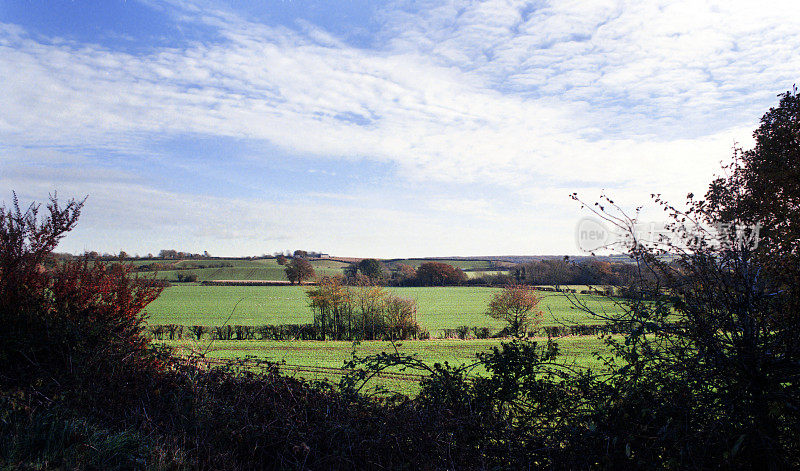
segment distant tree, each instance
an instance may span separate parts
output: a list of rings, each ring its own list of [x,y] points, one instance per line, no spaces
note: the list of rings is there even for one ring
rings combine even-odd
[[[176,250],[170,249],[163,249],[159,252],[159,256],[160,258],[169,259],[174,259],[178,258],[178,253]]]
[[[395,266],[392,272],[392,283],[396,285],[404,285],[408,284],[413,281],[416,277],[416,270],[412,266],[398,262]]]
[[[387,293],[383,287],[377,286],[368,279],[361,277],[360,282],[353,291],[352,296],[353,302],[355,307],[358,311],[361,322],[363,339],[371,340],[378,339],[386,329],[385,304]]]
[[[542,299],[532,286],[514,284],[507,286],[493,296],[485,313],[493,318],[505,321],[508,325],[508,330],[511,335],[518,337],[524,336],[528,329],[536,322],[541,320],[542,312],[535,310]]]
[[[310,301],[309,305],[314,313],[314,324],[318,331],[321,340],[326,340],[329,335],[334,339],[353,338],[353,332],[357,327],[354,321],[352,304],[350,300],[350,294],[346,286],[342,284],[341,277],[322,276],[316,287],[309,289],[306,293]]]
[[[358,274],[358,263],[354,262],[347,265],[344,269],[344,274],[347,279],[351,282],[357,278]]]
[[[457,285],[465,282],[467,278],[462,270],[445,263],[439,262],[424,262],[417,270],[416,275],[418,283],[425,286],[434,286]]]
[[[197,282],[198,278],[197,274],[190,273],[190,274],[179,273],[178,275],[177,273],[177,280],[180,282]]]
[[[303,250],[295,250],[293,253],[293,257],[296,258],[308,259],[309,258],[309,254],[307,251]]]
[[[287,261],[287,259],[283,254],[279,254],[276,258],[277,263],[282,266],[286,265]]]
[[[118,257],[120,260],[124,260],[130,257],[129,256],[125,251],[124,251],[120,251],[118,255]]]
[[[357,267],[358,272],[372,280],[375,280],[383,278],[383,267],[380,261],[376,259],[372,258],[366,258],[358,262]]]
[[[397,340],[404,340],[416,335],[420,331],[416,321],[417,313],[417,303],[412,299],[402,298],[392,294],[387,294],[384,299],[387,328],[390,339]]]
[[[202,337],[204,333],[207,333],[209,329],[207,327],[199,325],[194,325],[189,327],[189,329],[192,334],[196,339],[197,340],[201,340]]]
[[[302,258],[293,258],[285,267],[285,272],[288,280],[293,284],[299,284],[306,280],[315,277],[315,271],[312,265],[306,260]]]

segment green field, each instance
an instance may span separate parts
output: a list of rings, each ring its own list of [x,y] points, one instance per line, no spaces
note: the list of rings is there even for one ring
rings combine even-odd
[[[272,258],[265,259],[209,259],[187,260],[135,260],[128,262],[135,266],[139,266],[157,263],[169,265],[174,263],[175,269],[157,271],[156,277],[170,281],[178,281],[178,274],[187,275],[192,274],[197,275],[199,281],[226,280],[255,280],[286,281],[284,267],[278,264],[276,259]],[[505,271],[494,271],[492,262],[485,260],[412,259],[393,261],[388,264],[402,263],[407,264],[416,268],[423,263],[430,261],[436,261],[448,264],[466,270],[466,274],[471,278],[509,272]],[[317,275],[335,275],[342,274],[349,263],[335,260],[320,259],[310,261]]]
[[[169,287],[147,309],[150,315],[149,322],[153,324],[210,325],[238,324],[243,325],[286,324],[310,323],[313,317],[305,294],[306,288],[297,286],[201,286],[188,284]],[[442,329],[450,329],[463,325],[502,328],[504,324],[483,314],[492,295],[498,288],[478,287],[410,287],[386,289],[400,296],[416,300],[418,304],[418,322],[435,336]],[[596,324],[600,321],[573,307],[567,297],[562,294],[544,292],[540,307],[544,313],[543,325],[556,325],[566,323]],[[614,312],[616,308],[612,301],[604,298],[578,294],[577,297],[601,312]]]
[[[177,349],[175,353],[203,352],[208,358],[223,359],[233,359],[251,357],[282,363],[284,373],[312,380],[323,380],[338,381],[338,375],[293,370],[292,366],[303,366],[339,368],[350,358],[354,347],[353,343],[342,341],[218,341],[203,340],[199,342],[185,339],[159,342]],[[415,355],[429,365],[448,362],[451,366],[470,365],[476,361],[476,354],[489,351],[500,344],[500,340],[466,340],[435,339],[431,340],[402,342],[395,345],[401,354]],[[602,365],[596,358],[595,352],[608,353],[608,348],[602,339],[593,336],[557,338],[561,354],[561,363],[574,367],[599,369]],[[371,381],[371,387],[377,384],[390,390],[411,394],[418,390],[418,385],[413,382],[382,378]],[[359,357],[385,352],[394,352],[393,346],[387,341],[368,341],[359,343],[355,348]],[[485,370],[479,367],[472,370],[470,374],[485,375]],[[407,371],[419,374],[423,371]],[[392,371],[403,371],[393,367]]]
[[[168,287],[148,308],[150,324],[217,325],[248,325],[310,323],[313,317],[305,293],[308,288],[297,286],[203,286],[191,284]],[[340,341],[280,341],[248,340],[212,341],[208,337],[198,342],[185,338],[181,340],[161,342],[177,348],[179,352],[204,351],[211,358],[230,359],[250,356],[293,365],[340,368],[352,352],[352,343]],[[435,337],[444,329],[452,329],[462,325],[475,326],[489,326],[498,331],[504,324],[483,314],[488,302],[498,288],[476,287],[409,287],[386,289],[400,296],[415,299],[419,305],[418,322]],[[403,342],[399,348],[402,353],[415,354],[428,364],[448,362],[453,365],[474,363],[476,353],[487,351],[500,344],[499,340],[467,340],[434,339]],[[563,293],[542,292],[543,326],[571,323],[589,324],[602,322],[575,308]],[[604,350],[603,342],[595,336],[559,338],[565,361],[584,367],[600,366],[592,353]],[[617,306],[607,298],[577,294],[576,298],[603,312],[614,312]],[[391,344],[384,341],[367,341],[357,347],[360,356],[393,350]],[[406,381],[383,378],[375,383],[396,391],[413,393],[417,385]],[[330,379],[336,381],[338,377],[323,373],[287,372],[309,379]]]
[[[207,352],[207,357],[229,359],[251,356],[276,362],[284,361],[291,365],[305,365],[341,368],[344,362],[349,359],[353,350],[353,343],[345,341],[278,341],[244,340],[217,341],[206,340],[198,341],[184,339],[172,341],[161,341],[161,343],[172,346],[182,353],[195,352]],[[473,340],[434,339],[396,343],[399,352],[410,355],[415,354],[426,363],[430,365],[447,362],[452,365],[470,364],[475,361],[477,353],[489,351],[492,347],[499,346],[501,341],[497,339]],[[592,352],[607,351],[603,340],[594,336],[573,336],[556,339],[562,351],[563,360],[586,366],[599,366]],[[385,341],[363,341],[356,346],[358,357],[384,352],[393,352],[392,343]],[[547,341],[541,338],[537,341]]]
[[[175,266],[180,269],[157,271],[156,277],[170,281],[177,281],[179,274],[186,275],[194,274],[198,277],[198,281],[225,280],[254,280],[287,281],[283,265],[279,265],[275,259],[259,259],[253,260],[226,259],[222,260],[185,260],[176,262]],[[342,274],[348,263],[331,260],[315,260],[311,262],[317,275],[335,275]],[[154,261],[139,261],[134,265],[143,265]],[[169,263],[169,261],[163,262],[159,261],[156,263]]]

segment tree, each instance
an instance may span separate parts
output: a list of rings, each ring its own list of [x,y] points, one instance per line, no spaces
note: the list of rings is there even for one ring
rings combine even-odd
[[[390,339],[395,340],[404,340],[416,335],[419,331],[419,327],[416,321],[417,313],[417,303],[412,299],[402,298],[392,294],[387,294],[384,299],[387,328]]]
[[[323,276],[316,287],[308,290],[306,294],[309,299],[309,304],[314,313],[314,324],[320,334],[321,340],[326,340],[329,333],[334,339],[340,340],[346,336],[352,338],[354,329],[358,329],[357,325],[354,325],[353,310],[350,293],[347,287],[343,285],[340,277]]]
[[[282,254],[279,254],[276,258],[278,265],[285,266],[287,262],[287,258]]]
[[[536,322],[540,321],[543,315],[541,311],[536,312],[535,309],[541,300],[532,286],[513,284],[505,287],[499,292],[494,294],[486,310],[486,314],[493,318],[505,321],[508,325],[508,330],[510,334],[516,337],[524,336],[528,329]]]
[[[315,277],[315,271],[310,262],[302,258],[293,258],[285,267],[286,278],[293,284],[299,284],[306,280]]]
[[[800,310],[800,215],[800,96],[795,86],[791,91],[781,94],[778,106],[772,108],[761,117],[760,125],[754,132],[755,145],[751,150],[734,149],[734,159],[732,164],[726,168],[728,175],[712,182],[704,200],[697,203],[698,209],[708,222],[724,226],[731,232],[759,224],[759,229],[748,235],[758,241],[754,256],[767,258],[769,262],[763,268],[770,271],[770,277],[780,291],[788,293],[784,298],[793,304],[796,310]]]
[[[710,186],[703,209],[716,221],[723,222],[742,221],[748,223],[762,223],[762,228],[759,236],[767,250],[800,256],[800,226],[795,222],[800,220],[800,98],[796,87],[792,91],[782,94],[778,106],[769,110],[761,119],[761,125],[754,131],[755,147],[749,150],[734,149],[734,163],[728,168],[729,176],[714,181]]]
[[[439,262],[424,262],[417,270],[416,274],[418,283],[424,286],[434,286],[457,285],[466,282],[466,276],[462,270],[445,263]]]
[[[179,252],[173,249],[162,249],[159,253],[159,257],[165,259],[177,259],[179,256]]]
[[[606,339],[623,365],[614,369],[605,383],[613,387],[614,399],[601,407],[607,440],[626,444],[625,455],[635,454],[641,462],[656,463],[671,455],[676,467],[705,468],[723,466],[739,469],[786,469],[798,466],[800,451],[792,438],[800,434],[800,318],[797,314],[797,292],[779,281],[785,277],[798,279],[797,269],[784,265],[786,247],[759,253],[736,232],[717,232],[713,225],[725,217],[729,223],[742,224],[748,221],[720,210],[742,206],[749,197],[745,179],[729,185],[731,199],[723,205],[689,200],[688,208],[683,211],[655,197],[670,217],[670,236],[649,244],[633,238],[629,252],[641,274],[628,289],[628,296],[619,315],[593,312],[596,317],[609,321],[617,329],[629,332],[623,341]],[[585,205],[610,224],[633,235],[636,220],[623,213],[610,199],[605,198],[597,205]],[[592,309],[574,297],[574,302],[590,313]],[[647,409],[646,417],[633,411]]]
[[[368,278],[374,281],[383,278],[383,267],[380,261],[376,259],[372,258],[361,259],[357,264],[357,271]]]
[[[66,260],[47,269],[43,263],[52,253],[57,244],[77,223],[84,202],[71,200],[62,208],[53,196],[47,206],[47,214],[41,217],[39,205],[33,204],[23,213],[14,194],[12,208],[0,207],[0,339],[0,389],[9,382],[19,385],[36,380],[54,385],[60,390],[104,387],[103,381],[114,382],[113,378],[128,374],[135,375],[156,364],[157,360],[149,351],[149,339],[144,336],[144,307],[158,296],[164,287],[131,276],[131,266],[76,260]],[[133,381],[129,387],[138,387]]]
[[[405,285],[413,281],[416,277],[416,270],[411,266],[407,264],[399,263],[394,266],[392,273],[392,283],[396,285]]]

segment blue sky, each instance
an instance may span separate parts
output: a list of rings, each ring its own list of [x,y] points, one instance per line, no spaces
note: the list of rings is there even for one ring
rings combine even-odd
[[[584,214],[567,196],[574,191],[591,201],[603,190],[629,207],[645,203],[653,192],[679,202],[690,191],[700,195],[736,143],[747,147],[760,117],[800,76],[800,14],[792,3],[669,1],[636,2],[394,1],[324,1],[220,2],[27,0],[0,2],[0,199],[7,201],[15,190],[23,201],[42,201],[53,191],[63,198],[89,196],[78,228],[64,240],[59,250],[146,253],[168,248],[224,255],[254,255],[301,247],[340,255],[377,257],[576,253],[574,227]]]

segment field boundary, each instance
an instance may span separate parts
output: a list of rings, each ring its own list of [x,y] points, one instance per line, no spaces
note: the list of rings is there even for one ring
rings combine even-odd
[[[308,373],[338,376],[342,376],[356,372],[357,370],[333,367],[279,363],[270,363],[275,366],[283,373]],[[248,359],[229,359],[200,358],[192,360],[204,364],[208,367],[219,366],[232,366],[255,367],[263,365],[263,361]],[[418,382],[427,377],[426,375],[409,373],[384,371],[370,372],[376,378]],[[181,357],[181,359],[189,361],[189,357]]]

